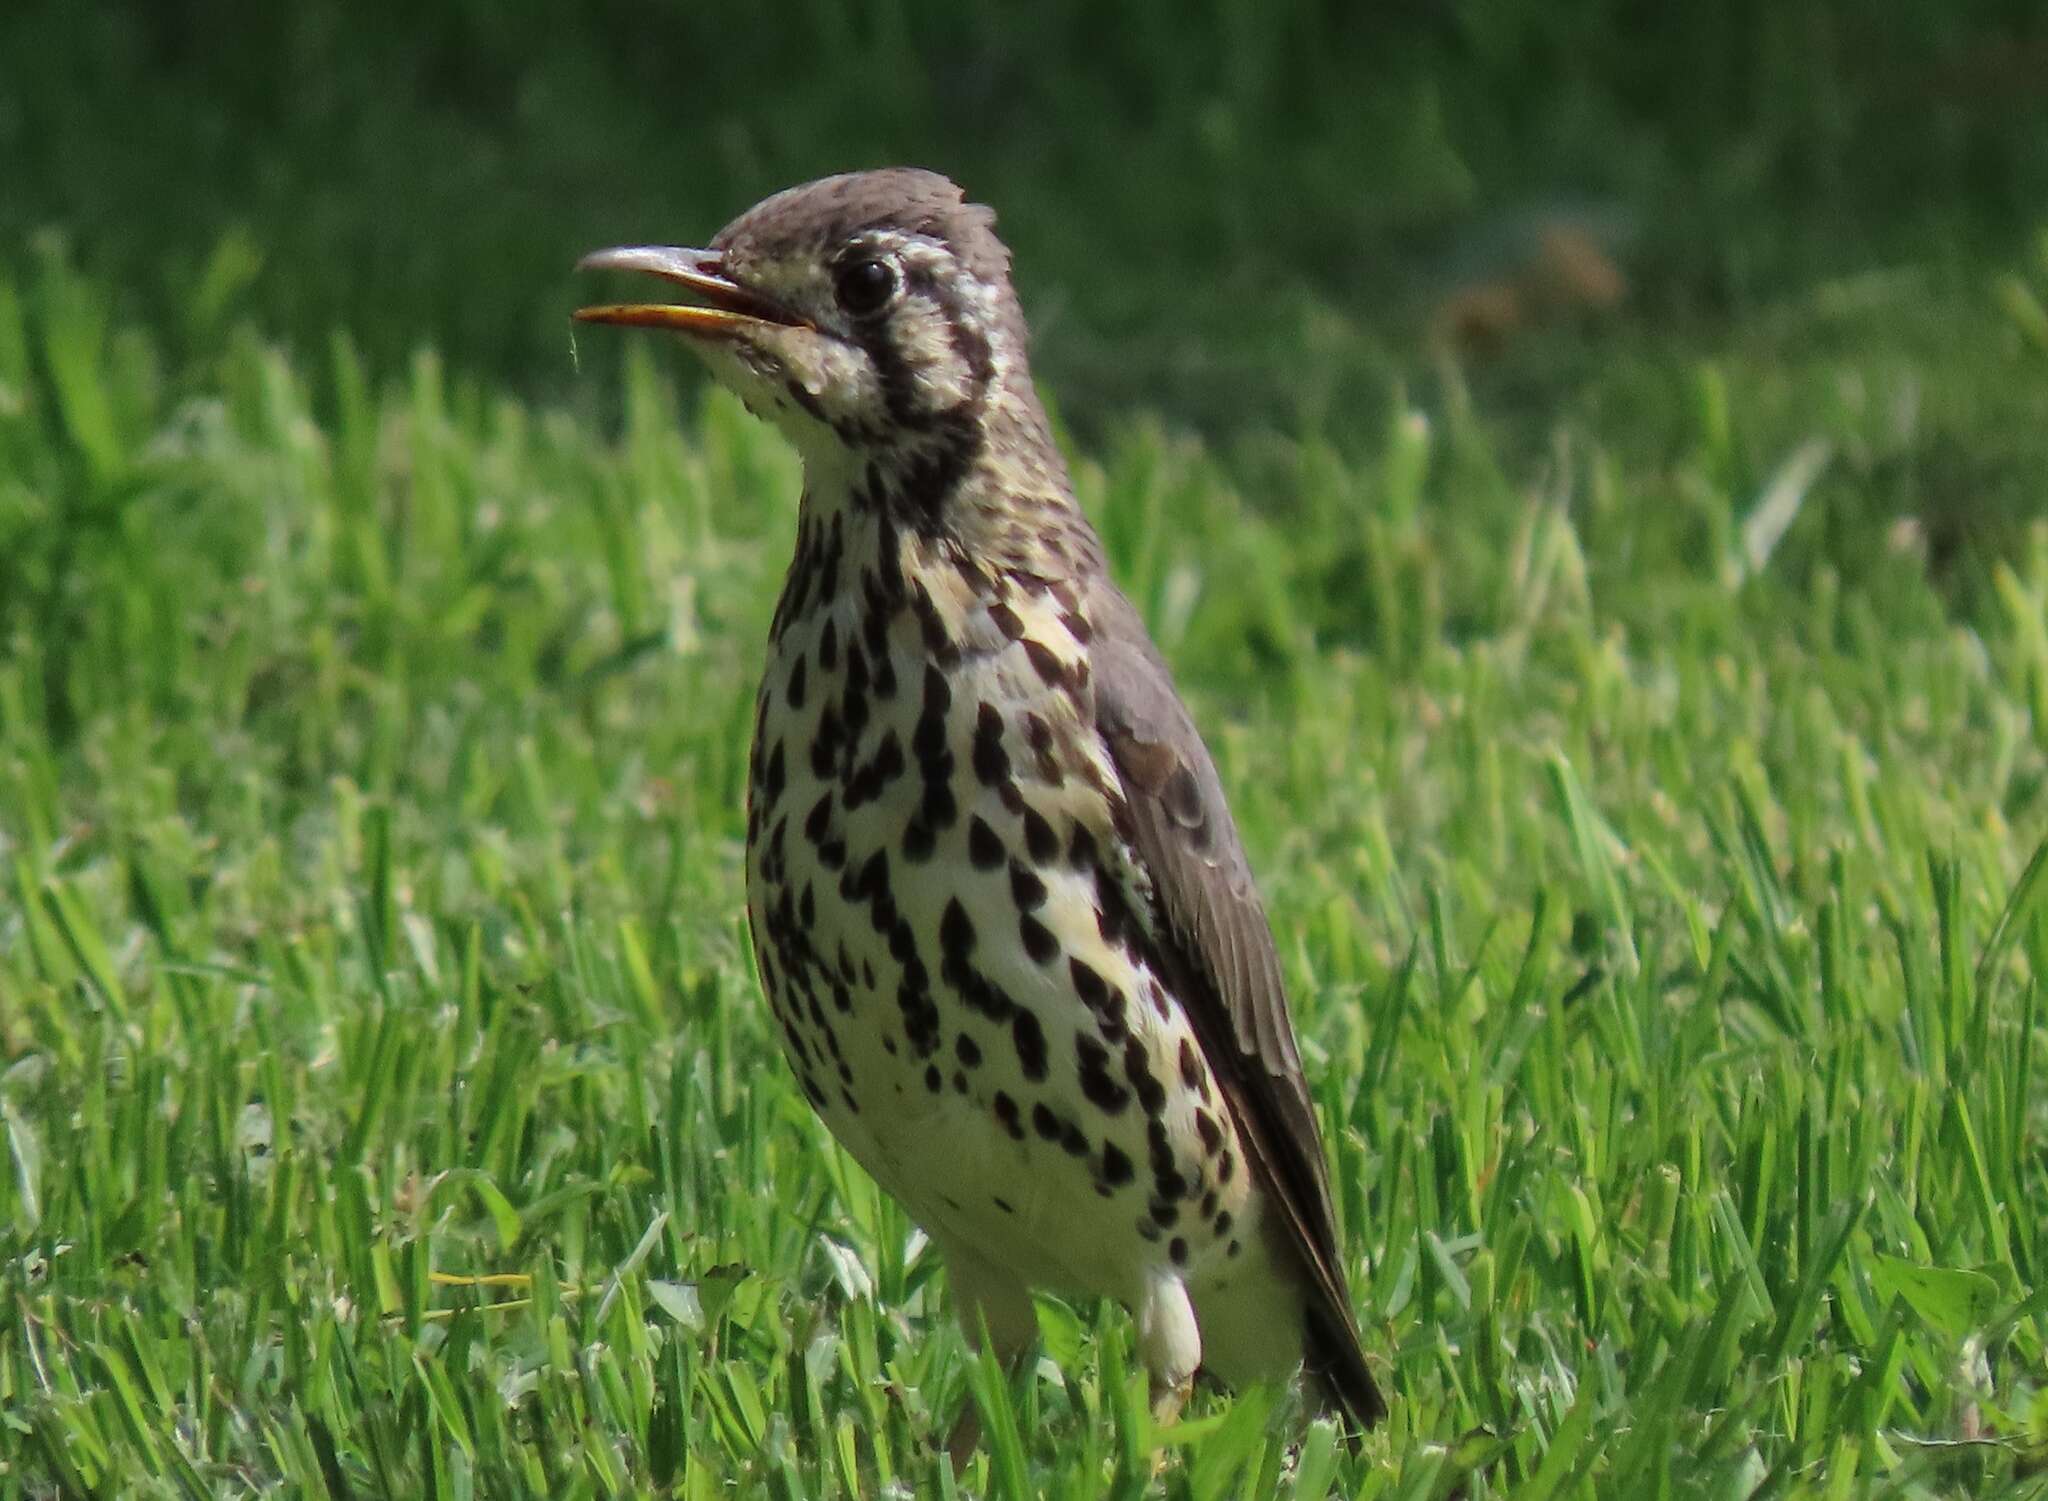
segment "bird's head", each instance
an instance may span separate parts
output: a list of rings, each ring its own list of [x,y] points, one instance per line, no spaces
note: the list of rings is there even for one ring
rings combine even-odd
[[[693,301],[595,306],[577,311],[582,321],[669,329],[682,334],[753,411],[779,424],[809,460],[836,450],[906,462],[977,433],[991,404],[1022,405],[1041,423],[1026,367],[1026,332],[1009,282],[1008,253],[994,233],[992,211],[964,201],[960,188],[930,171],[891,169],[830,177],[773,195],[725,227],[707,248],[625,247],[597,251],[580,262],[582,269],[642,271],[663,278],[690,293]]]

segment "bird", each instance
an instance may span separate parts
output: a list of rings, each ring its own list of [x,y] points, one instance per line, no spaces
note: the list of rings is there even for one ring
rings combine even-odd
[[[1132,1315],[1155,1421],[1175,1421],[1199,1372],[1230,1387],[1305,1374],[1309,1389],[1355,1436],[1385,1415],[1350,1299],[1324,1157],[1271,930],[1215,765],[1139,612],[1112,580],[1102,543],[1078,502],[1029,369],[1028,332],[993,213],[936,172],[894,167],[836,175],[778,192],[738,216],[703,249],[640,244],[592,252],[579,269],[651,273],[689,299],[581,307],[582,322],[673,331],[799,453],[804,479],[792,559],[772,620],[747,766],[745,887],[759,980],[798,1086],[843,1148],[912,1216],[943,1261],[955,1312],[969,1341],[1012,1367],[1036,1344],[1033,1290],[1115,1299]]]

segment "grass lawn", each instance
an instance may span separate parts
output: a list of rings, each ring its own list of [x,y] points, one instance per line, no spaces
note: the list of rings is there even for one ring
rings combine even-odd
[[[398,378],[373,378],[340,337],[324,357],[286,356],[246,331],[168,340],[48,249],[9,261],[0,285],[0,1496],[918,1496],[1805,1497],[2042,1495],[2048,1448],[2048,1090],[2043,1090],[2048,857],[2048,263],[1817,287],[1712,340],[1624,326],[1523,400],[1507,374],[1435,367],[1362,416],[1214,448],[1133,419],[1076,455],[1078,485],[1215,747],[1281,940],[1366,1331],[1395,1413],[1355,1456],[1281,1390],[1201,1395],[1178,1430],[1149,1432],[1128,1323],[1117,1310],[1043,1302],[1044,1359],[1009,1385],[966,1353],[914,1229],[830,1143],[784,1072],[753,980],[740,903],[741,782],[752,689],[795,514],[794,458],[731,403],[675,387],[666,350],[583,335],[583,380],[618,397],[615,422],[534,404],[421,356]],[[956,1478],[932,1448],[966,1400],[988,1409],[987,1451]]]

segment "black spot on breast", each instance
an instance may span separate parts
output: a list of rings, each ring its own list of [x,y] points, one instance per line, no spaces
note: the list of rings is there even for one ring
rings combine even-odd
[[[1140,1101],[1141,1107],[1148,1116],[1158,1117],[1165,1106],[1165,1089],[1152,1075],[1146,1050],[1138,1037],[1131,1037],[1126,1040],[1124,1050],[1125,1076]]]
[[[1172,1228],[1179,1220],[1179,1210],[1176,1204],[1166,1202],[1155,1202],[1149,1206],[1149,1212],[1155,1223],[1164,1228]]]
[[[887,857],[884,851],[876,850],[858,865],[849,865],[840,878],[839,888],[842,898],[851,902],[865,901],[887,888]]]
[[[945,960],[964,963],[972,954],[976,940],[973,922],[956,896],[950,899],[942,915],[939,932],[942,955]]]
[[[1077,870],[1093,870],[1098,864],[1097,845],[1093,835],[1085,826],[1076,822],[1071,831],[1067,858],[1070,865]]]
[[[1077,995],[1091,1012],[1100,1012],[1108,996],[1108,986],[1094,969],[1079,957],[1072,957],[1069,964],[1070,976]]]
[[[992,1195],[992,1202],[998,1209],[1005,1213],[1015,1213],[1012,1204],[1000,1195]]]
[[[1129,1102],[1130,1092],[1109,1073],[1109,1052],[1102,1044],[1084,1034],[1077,1034],[1076,1041],[1078,1068],[1077,1078],[1084,1097],[1107,1115],[1115,1115],[1121,1112]]]
[[[991,704],[983,702],[979,707],[973,744],[972,763],[977,778],[984,786],[995,787],[1005,782],[1010,775],[1010,761],[1002,743],[1004,728],[1002,716]]]
[[[920,582],[912,595],[912,608],[919,625],[926,652],[939,665],[950,666],[959,660],[959,647],[951,638],[941,614],[926,587]]]
[[[988,612],[990,619],[1001,633],[1010,641],[1016,641],[1024,636],[1025,627],[1021,619],[1007,603],[999,603],[992,606]]]
[[[1020,914],[1019,925],[1020,937],[1027,953],[1034,962],[1043,965],[1053,962],[1059,955],[1059,944],[1049,928],[1029,913]]]
[[[1122,990],[1109,986],[1106,1000],[1099,1013],[1098,1026],[1104,1041],[1112,1045],[1116,1044],[1127,1036],[1126,1001]]]
[[[1056,788],[1064,784],[1064,772],[1056,755],[1051,727],[1043,717],[1035,713],[1028,713],[1023,717],[1025,738],[1033,753],[1038,778],[1047,786]]]
[[[1223,1140],[1223,1132],[1215,1118],[1207,1109],[1197,1108],[1194,1119],[1206,1155],[1214,1155],[1221,1150]]]
[[[837,671],[838,662],[838,631],[836,618],[828,617],[823,626],[819,643],[819,659],[821,668],[827,672]]]
[[[1191,1090],[1197,1089],[1202,1073],[1201,1063],[1191,1039],[1183,1037],[1180,1042],[1178,1052],[1179,1069],[1184,1085]]]
[[[1228,1235],[1234,1223],[1233,1217],[1229,1211],[1225,1210],[1217,1213],[1214,1219],[1214,1233],[1219,1239]]]
[[[911,748],[917,759],[925,787],[917,816],[933,833],[950,827],[957,818],[957,808],[950,784],[955,760],[947,743],[946,718],[951,702],[951,688],[944,675],[935,666],[927,665],[923,705]]]
[[[1096,872],[1096,915],[1099,935],[1105,943],[1131,952],[1140,946],[1140,934],[1121,887],[1106,866],[1098,865]],[[1167,1014],[1161,1010],[1162,1020]]]
[[[861,637],[867,648],[875,676],[875,692],[882,697],[892,696],[895,690],[894,673],[888,649],[888,629],[894,606],[877,574],[864,570],[862,576],[863,610],[859,624]],[[882,688],[882,677],[886,673],[889,679],[888,688]]]
[[[1041,641],[1034,637],[1027,637],[1022,644],[1032,668],[1047,686],[1058,688],[1064,679],[1064,669],[1057,655]]]
[[[886,730],[873,755],[868,762],[851,770],[844,783],[845,803],[847,810],[852,811],[877,798],[887,784],[903,774],[905,763],[900,743],[894,729]]]
[[[1234,1154],[1227,1149],[1219,1160],[1217,1171],[1217,1181],[1221,1184],[1229,1184],[1234,1176],[1235,1164]]]
[[[890,602],[900,601],[904,594],[904,579],[902,571],[902,546],[896,524],[885,508],[876,524],[876,554],[880,587]],[[878,467],[870,464],[871,489],[878,492],[881,488]]]
[[[1024,1076],[1035,1083],[1046,1079],[1048,1063],[1046,1039],[1041,1025],[1036,1015],[1028,1009],[1019,1008],[1011,1021],[1013,1040]]]
[[[1025,1136],[1018,1105],[1015,1100],[1004,1091],[998,1090],[992,1099],[992,1108],[998,1120],[1015,1140],[1023,1140]]]
[[[1061,1133],[1061,1124],[1058,1115],[1042,1102],[1033,1105],[1032,1116],[1033,1126],[1039,1136],[1048,1141],[1057,1140]]]
[[[885,938],[889,937],[898,926],[907,927],[901,920],[891,893],[885,891],[870,897],[870,921],[874,931]]]
[[[1147,1123],[1148,1160],[1156,1174],[1166,1174],[1174,1169],[1174,1157],[1170,1135],[1163,1119],[1155,1115]]]
[[[783,742],[777,739],[768,759],[764,779],[764,807],[771,810],[779,800],[786,784],[786,773]]]
[[[821,843],[829,827],[834,805],[834,793],[829,789],[821,794],[806,817],[803,829],[806,840],[814,846]]]
[[[951,704],[952,694],[951,685],[944,673],[934,666],[928,664],[925,672],[921,715],[913,739],[912,748],[921,765],[928,765],[946,750],[946,716]]]
[[[1012,862],[1009,873],[1013,900],[1022,911],[1032,911],[1041,906],[1046,899],[1047,893],[1044,883],[1036,873],[1021,863]]]
[[[935,1065],[928,1065],[924,1074],[924,1080],[925,1086],[929,1092],[936,1094],[941,1091],[943,1082],[940,1069]]]
[[[1105,1181],[1113,1186],[1121,1186],[1130,1183],[1134,1177],[1134,1165],[1130,1157],[1112,1141],[1105,1141],[1102,1152],[1102,1174]]]
[[[905,825],[901,849],[908,863],[920,864],[930,859],[936,848],[936,835],[933,829],[919,817],[913,816]]]
[[[802,886],[798,904],[798,919],[803,928],[807,930],[815,926],[816,914],[816,906],[812,884],[807,879]]]
[[[873,774],[883,786],[902,775],[905,769],[905,761],[895,729],[886,730],[870,763]]]
[[[963,1032],[957,1036],[955,1049],[956,1055],[961,1064],[968,1068],[977,1068],[982,1060],[981,1050],[972,1037]]]
[[[921,990],[926,983],[923,965],[917,960],[915,934],[908,922],[898,917],[888,927],[888,940],[890,956],[900,965],[905,966],[907,972],[915,964],[916,984]],[[872,976],[868,982],[872,986]]]
[[[1174,1264],[1178,1266],[1183,1266],[1187,1263],[1189,1251],[1185,1238],[1177,1236],[1169,1240],[1169,1255]]]
[[[926,780],[918,816],[935,829],[949,828],[957,820],[957,804],[948,781],[941,779]]]
[[[828,702],[819,718],[818,726],[810,748],[812,773],[818,780],[835,778],[841,740],[841,724],[837,706]]]
[[[1026,804],[1022,818],[1027,854],[1034,863],[1048,864],[1056,857],[1059,847],[1057,837],[1049,821],[1033,807]]]
[[[1003,863],[1007,856],[1007,852],[1000,838],[982,817],[975,815],[969,821],[967,843],[970,860],[976,869],[989,870]]]
[[[1075,642],[1085,647],[1092,639],[1093,633],[1091,623],[1076,609],[1069,608],[1063,611],[1060,617],[1061,623]]]
[[[926,991],[906,981],[898,985],[897,1002],[904,1021],[905,1038],[918,1058],[929,1059],[937,1052],[939,1045],[939,1012]],[[938,1086],[930,1081],[937,1078],[936,1065],[928,1068],[927,1086],[936,1092]]]
[[[857,642],[848,646],[841,710],[845,737],[850,741],[858,740],[867,723],[869,713],[868,690],[870,680],[865,653]]]
[[[818,599],[821,606],[831,601],[838,591],[840,571],[844,553],[844,528],[841,514],[834,513],[827,537],[819,557]]]
[[[799,650],[789,672],[786,694],[789,709],[800,710],[805,700],[807,677],[807,656]]]

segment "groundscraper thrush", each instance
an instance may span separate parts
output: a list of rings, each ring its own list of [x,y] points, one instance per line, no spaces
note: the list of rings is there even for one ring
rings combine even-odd
[[[747,899],[763,985],[800,1087],[841,1143],[920,1224],[943,1256],[962,1323],[1008,1360],[1034,1342],[1033,1287],[1107,1296],[1131,1310],[1159,1416],[1176,1413],[1198,1368],[1231,1383],[1285,1377],[1297,1366],[1361,1428],[1383,1413],[1350,1309],[1322,1151],[1268,926],[1211,759],[1136,611],[1108,578],[1101,543],[1077,504],[1027,367],[1027,333],[992,216],[940,175],[891,169],[829,178],[774,195],[726,227],[706,250],[640,246],[596,252],[584,267],[652,272],[695,301],[584,308],[581,319],[678,331],[755,413],[779,426],[802,455],[805,483],[793,560],[775,613],[756,715],[747,804]]]

